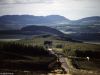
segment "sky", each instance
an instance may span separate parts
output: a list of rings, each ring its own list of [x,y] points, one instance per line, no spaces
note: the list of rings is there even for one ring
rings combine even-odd
[[[85,17],[96,16],[100,16],[100,0],[0,0],[0,16],[5,15],[27,15],[25,14],[30,15],[42,16],[53,15],[59,15],[64,16],[69,19],[74,20],[80,19]]]

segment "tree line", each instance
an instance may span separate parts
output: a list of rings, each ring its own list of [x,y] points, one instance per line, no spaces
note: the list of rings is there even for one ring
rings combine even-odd
[[[5,52],[3,51],[7,52],[18,53],[19,54],[33,56],[50,56],[49,52],[43,47],[42,46],[38,46],[26,45],[13,42],[12,43],[10,42],[0,42],[0,53],[1,51]]]

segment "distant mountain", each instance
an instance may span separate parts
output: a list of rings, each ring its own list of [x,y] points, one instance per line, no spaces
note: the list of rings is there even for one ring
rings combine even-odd
[[[69,21],[69,20],[62,16],[58,15],[54,15],[44,16],[40,16],[26,15],[4,15],[6,16],[1,16],[0,19],[0,30],[3,29],[1,30],[6,29],[18,29],[28,25],[44,25],[49,26],[47,25],[57,24],[64,23],[68,21]]]
[[[31,26],[27,26],[22,28],[21,30],[22,34],[27,35],[48,35],[55,36],[62,39],[63,40],[76,42],[80,42],[82,41],[74,40],[72,39],[65,34],[61,32],[60,31],[53,28],[52,28],[45,26],[37,26],[33,25]]]
[[[72,21],[71,20],[69,24],[65,24],[57,26],[55,26],[56,29],[65,31],[66,32],[73,32],[86,33],[93,32],[91,33],[96,32],[98,32],[96,33],[100,32],[100,16],[92,16],[94,17],[89,17],[78,20]]]
[[[88,17],[77,20],[73,21],[72,23],[71,21],[71,24],[76,25],[100,25],[100,16],[91,16],[93,17]]]
[[[59,36],[65,36],[65,34],[64,34],[58,30],[56,30],[56,29],[45,26],[40,26],[30,25],[32,26],[28,26],[21,28],[23,29],[17,30],[0,30],[0,37],[2,37],[2,35],[6,35],[4,36],[9,35],[28,35],[26,36],[33,35],[44,35],[45,34]]]
[[[41,34],[47,34],[60,36],[64,36],[64,34],[58,30],[56,30],[56,29],[45,26],[37,26],[33,25],[31,26],[27,26],[22,28],[21,30],[23,33],[24,34],[31,35],[36,34],[34,35]]]
[[[55,26],[55,28],[61,31],[66,34],[67,34],[73,39],[79,40],[90,41],[100,41],[100,16],[92,16],[94,17],[89,17],[78,20],[72,21],[71,20],[69,24],[65,24],[57,26]]]
[[[33,37],[35,35],[40,35],[38,36],[46,35],[55,36],[63,40],[76,42],[80,42],[81,41],[74,40],[69,37],[65,34],[61,32],[60,31],[53,28],[52,28],[45,26],[38,26],[33,25],[24,27],[20,30],[0,30],[0,36],[1,40],[3,38],[11,38],[15,39],[13,38],[20,39],[29,39]]]
[[[67,25],[100,25],[100,17],[99,16],[87,17],[79,20],[75,20],[73,21],[68,19],[63,16],[57,15],[42,16],[25,15],[4,15],[6,16],[1,16],[0,19],[0,30],[5,30],[10,29],[8,30],[13,29],[19,29],[25,26],[32,25],[40,25],[51,26],[56,25],[54,26]]]
[[[17,34],[21,34],[28,35],[32,35],[45,34],[58,35],[63,36],[61,35],[65,35],[63,33],[58,30],[56,30],[56,29],[45,26],[41,26],[31,25],[32,26],[28,26],[21,28],[23,29],[17,30],[0,30],[0,34],[12,34],[10,35]]]

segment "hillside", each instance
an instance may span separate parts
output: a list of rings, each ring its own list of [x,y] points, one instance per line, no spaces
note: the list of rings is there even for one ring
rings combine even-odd
[[[84,18],[74,21],[73,22],[74,26],[75,24],[78,25],[100,25],[100,16],[91,16],[93,17],[88,17]]]
[[[65,35],[61,32],[53,28],[52,28],[45,26],[37,26],[33,25],[31,26],[27,26],[22,28],[21,30],[23,33],[24,34],[48,34],[60,36],[64,36]]]
[[[56,30],[56,29],[45,26],[41,26],[31,25],[32,26],[28,26],[21,28],[23,29],[17,30],[0,30],[0,34],[3,35],[14,35],[18,34],[23,35],[34,35],[47,34],[60,36],[64,36],[64,34],[58,30]]]
[[[19,29],[25,26],[32,25],[40,25],[44,26],[42,25],[49,26],[60,26],[65,25],[63,26],[70,25],[100,25],[100,16],[93,16],[84,18],[77,20],[70,20],[64,17],[65,16],[55,15],[41,16],[26,15],[4,15],[6,16],[1,16],[0,19],[0,30],[15,29]]]
[[[79,40],[83,40],[90,41],[88,40],[99,41],[100,39],[99,40],[100,34],[100,16],[96,16],[88,17],[77,20],[70,20],[66,18],[63,16],[57,15],[41,16],[25,15],[4,15],[6,16],[1,16],[0,19],[0,38],[5,38],[3,37],[9,38],[7,37],[12,38],[16,38],[14,37],[20,38],[18,37],[23,38],[23,37],[26,38],[30,38],[32,34],[33,35],[48,34],[53,35],[62,36],[66,37],[64,36],[67,36],[59,31],[64,31],[65,33],[69,33],[71,32],[76,34],[73,34],[69,35],[71,38]],[[30,26],[32,25],[37,25],[35,26]],[[8,34],[12,34],[11,36]],[[48,26],[50,27],[45,27]],[[53,28],[48,28],[51,27]],[[53,29],[54,28],[56,29]]]
[[[100,41],[100,17],[98,16],[92,16],[94,17],[89,17],[78,20],[76,20],[69,23],[71,24],[65,24],[57,26],[55,26],[53,27],[65,33],[66,34],[68,34],[71,38],[79,40],[90,41]]]
[[[0,19],[0,30],[9,29],[20,29],[22,27],[29,25],[46,25],[47,26],[53,24],[60,24],[58,23],[69,21],[69,20],[62,16],[58,15],[54,15],[44,16],[40,16],[26,15],[4,15],[6,16],[1,16]]]
[[[23,38],[32,37],[32,35],[41,35],[48,34],[46,35],[50,34],[49,35],[61,36],[59,37],[64,36],[66,35],[61,32],[53,28],[52,28],[45,26],[39,26],[31,25],[33,26],[28,26],[21,28],[23,29],[17,30],[1,30],[0,33],[0,38],[21,38],[22,37]]]

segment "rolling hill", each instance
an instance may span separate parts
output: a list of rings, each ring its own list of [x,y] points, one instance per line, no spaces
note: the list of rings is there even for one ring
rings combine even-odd
[[[26,15],[3,15],[5,16],[1,16],[0,19],[0,30],[5,30],[10,29],[8,30],[13,29],[19,29],[26,26],[31,25],[40,25],[44,26],[42,25],[49,26],[58,26],[65,25],[63,26],[70,25],[100,25],[100,16],[93,16],[84,18],[77,20],[70,20],[64,17],[65,16],[55,15],[41,16]]]
[[[100,25],[100,16],[91,16],[93,17],[88,17],[77,20],[76,20],[72,22],[74,25]]]
[[[19,29],[25,26],[32,25],[43,25],[48,26],[49,25],[62,23],[68,21],[69,21],[69,20],[62,16],[58,15],[54,15],[44,16],[40,16],[26,15],[4,15],[6,16],[1,16],[0,19],[0,30],[11,29]]]
[[[81,42],[76,40],[70,38],[70,37],[56,29],[45,26],[41,26],[31,25],[32,26],[28,26],[21,28],[23,29],[17,30],[1,30],[0,33],[0,38],[3,39],[1,38],[10,39],[8,38],[12,39],[10,38],[15,39],[31,39],[33,36],[37,35],[41,35],[40,36],[44,35],[57,36],[55,37],[59,38],[63,40],[77,42]]]
[[[77,20],[70,20],[66,18],[63,16],[57,15],[41,16],[25,15],[4,15],[6,16],[1,16],[0,19],[0,37],[4,38],[3,37],[2,34],[6,34],[5,36],[6,38],[9,37],[9,34],[13,34],[15,36],[10,36],[10,38],[16,37],[20,37],[17,35],[21,35],[19,36],[23,37],[23,34],[27,39],[26,35],[30,37],[30,35],[43,34],[50,34],[60,36],[65,36],[64,34],[57,30],[63,30],[65,32],[75,32],[76,34],[69,35],[71,36],[71,38],[80,40],[84,39],[88,40],[92,39],[90,40],[96,40],[96,39],[98,40],[100,36],[100,16],[93,16],[84,18]],[[36,25],[37,26],[32,26],[32,25]],[[51,27],[53,28],[48,28]],[[45,26],[49,26],[47,27]],[[54,28],[56,29],[53,29]]]
[[[48,34],[60,36],[64,36],[65,35],[61,32],[53,28],[52,28],[45,26],[37,26],[33,25],[31,26],[27,26],[22,28],[21,30],[23,33],[24,34],[37,34],[35,35],[40,34]]]
[[[56,29],[45,26],[41,26],[31,25],[32,26],[28,26],[21,28],[23,29],[17,30],[0,30],[0,37],[3,38],[17,38],[15,37],[20,38],[20,36],[24,38],[24,37],[29,36],[30,37],[31,36],[32,38],[32,35],[41,35],[48,34],[46,35],[50,34],[49,35],[61,36],[65,36],[65,34],[64,34],[58,30],[56,30]],[[18,35],[19,35],[19,36],[18,37]]]
[[[58,30],[56,30],[56,29],[45,26],[41,26],[31,25],[32,26],[28,26],[21,28],[23,29],[17,30],[0,30],[0,34],[5,35],[14,35],[18,34],[23,35],[34,35],[47,34],[60,36],[64,36],[64,34]]]

